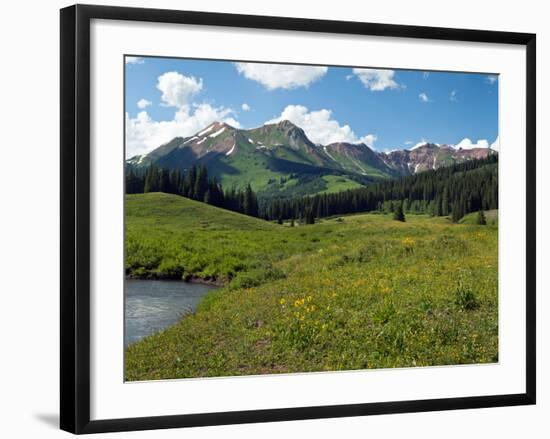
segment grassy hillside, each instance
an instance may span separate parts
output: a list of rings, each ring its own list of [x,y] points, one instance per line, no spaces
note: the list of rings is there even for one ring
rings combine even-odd
[[[356,189],[364,186],[359,183],[343,176],[327,175],[321,178],[327,183],[327,188],[319,193],[335,193],[340,192],[351,189]]]
[[[243,271],[248,271],[258,266],[266,267],[262,257],[265,245],[272,248],[277,246],[275,232],[279,229],[276,225],[254,218],[174,195],[159,193],[126,195],[126,274],[136,277],[169,278],[181,279],[189,276],[226,281]]]
[[[162,194],[127,195],[127,271],[138,276],[156,275],[214,277],[227,281],[225,287],[209,294],[195,313],[159,334],[148,337],[126,349],[126,379],[133,380],[414,366],[494,362],[498,360],[497,277],[497,227],[450,223],[449,219],[408,215],[405,223],[393,221],[389,215],[363,214],[328,219],[314,225],[297,227],[281,226],[229,212],[179,197]]]

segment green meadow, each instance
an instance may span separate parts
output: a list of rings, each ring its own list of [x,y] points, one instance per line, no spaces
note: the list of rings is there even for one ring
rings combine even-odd
[[[449,218],[407,214],[405,223],[393,220],[391,215],[372,213],[327,218],[312,225],[279,225],[225,210],[177,196],[160,193],[126,195],[126,274],[138,278],[167,278],[218,283],[222,287],[207,294],[195,313],[181,319],[178,323],[126,348],[125,379],[134,380],[346,370],[357,369],[488,363],[498,361],[498,212],[487,212],[487,226],[475,225],[475,213],[459,224],[453,224]]]

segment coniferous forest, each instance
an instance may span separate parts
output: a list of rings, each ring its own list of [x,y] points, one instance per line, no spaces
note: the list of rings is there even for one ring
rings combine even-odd
[[[342,192],[286,199],[265,199],[260,201],[260,213],[266,220],[289,219],[302,219],[307,223],[306,219],[312,216],[319,218],[352,213],[377,211],[384,212],[394,212],[399,204],[405,212],[429,214],[433,216],[451,216],[454,222],[458,222],[465,215],[473,211],[498,209],[498,157],[494,155],[482,160],[474,160],[405,177],[373,183],[363,188],[349,190]]]
[[[257,197],[249,184],[242,190],[231,189],[224,190],[221,184],[217,182],[215,178],[211,179],[205,166],[193,166],[185,174],[178,170],[172,170],[151,166],[144,172],[138,172],[130,168],[126,174],[126,193],[130,194],[154,192],[161,192],[174,194],[240,213],[255,217],[259,216]]]
[[[129,168],[126,177],[126,190],[127,194],[154,192],[172,193],[219,207],[272,221],[295,220],[307,224],[315,223],[315,218],[320,218],[352,213],[377,211],[384,212],[394,212],[398,207],[408,213],[429,214],[433,216],[451,216],[453,222],[457,222],[468,213],[483,210],[498,209],[498,156],[492,155],[485,159],[474,160],[413,175],[371,184],[362,188],[333,193],[287,198],[262,197],[254,192],[249,184],[242,190],[234,188],[226,189],[214,178],[210,178],[205,166],[194,166],[184,173],[178,170],[172,170],[151,166],[142,173]]]

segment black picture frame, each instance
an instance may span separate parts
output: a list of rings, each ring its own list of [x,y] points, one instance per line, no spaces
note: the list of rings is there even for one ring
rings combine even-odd
[[[61,207],[61,253],[60,292],[61,298],[60,379],[60,427],[75,434],[280,421],[411,412],[418,412],[536,404],[536,322],[535,318],[536,286],[536,166],[536,34],[351,22],[151,9],[81,5],[75,5],[60,10],[60,59]],[[90,420],[90,129],[90,23],[91,19],[122,20],[310,32],[316,32],[455,41],[511,44],[526,46],[526,146],[527,150],[526,233],[526,358],[525,393],[500,395],[293,408],[116,419]]]

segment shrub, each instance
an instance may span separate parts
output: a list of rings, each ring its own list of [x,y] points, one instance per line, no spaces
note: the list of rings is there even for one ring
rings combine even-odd
[[[184,272],[184,266],[177,261],[170,259],[164,259],[161,263],[158,268],[158,272],[161,277],[176,279],[182,279]]]
[[[144,278],[148,275],[148,271],[143,267],[139,267],[134,270],[133,270],[131,274],[135,277],[138,278]]]
[[[474,292],[471,288],[467,286],[460,280],[455,291],[455,304],[460,310],[464,311],[468,311],[476,309],[479,307],[479,302]]]
[[[238,273],[236,277],[232,280],[230,285],[231,289],[250,288],[260,285],[269,281],[285,278],[287,276],[280,269],[270,266],[266,267],[261,267],[244,272]]]

